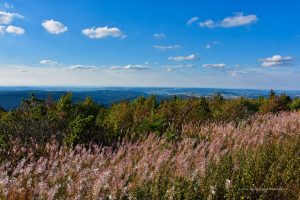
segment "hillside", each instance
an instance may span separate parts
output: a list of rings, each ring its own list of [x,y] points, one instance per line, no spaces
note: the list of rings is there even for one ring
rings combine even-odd
[[[175,97],[158,101],[155,96],[139,97],[131,101],[123,101],[105,107],[96,103],[90,97],[75,103],[70,92],[55,101],[52,99],[42,100],[33,95],[23,100],[21,106],[9,112],[0,109],[0,197],[5,199],[150,199],[297,199],[300,194],[300,131],[300,98],[292,99],[284,94],[276,95],[272,90],[268,97],[253,99],[244,98],[226,99],[219,94],[210,97],[190,98],[186,99]]]

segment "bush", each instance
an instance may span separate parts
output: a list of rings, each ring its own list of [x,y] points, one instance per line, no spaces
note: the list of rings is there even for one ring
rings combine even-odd
[[[291,104],[290,103],[290,108],[292,111],[296,111],[300,110],[300,98],[296,98],[296,100],[295,98]]]
[[[88,133],[90,125],[91,127],[93,122],[94,116],[90,115],[87,117],[83,117],[80,115],[78,115],[75,119],[75,120],[70,123],[69,126],[69,132],[64,139],[64,142],[69,145],[75,145],[80,143],[82,144],[87,143],[90,141],[92,141],[92,139],[89,133]]]

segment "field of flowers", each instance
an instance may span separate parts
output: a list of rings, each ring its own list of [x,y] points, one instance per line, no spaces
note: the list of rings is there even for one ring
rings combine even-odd
[[[158,137],[154,134],[150,134],[145,140],[134,142],[124,140],[119,142],[117,146],[107,147],[92,145],[78,145],[73,148],[59,145],[54,139],[45,146],[20,147],[17,140],[5,160],[0,164],[0,199],[7,199],[146,199],[299,199],[300,195],[300,114],[295,112],[284,112],[277,114],[255,115],[237,125],[236,123],[229,123],[217,124],[211,123],[199,125],[195,123],[185,124],[182,128],[182,141],[169,141]]]

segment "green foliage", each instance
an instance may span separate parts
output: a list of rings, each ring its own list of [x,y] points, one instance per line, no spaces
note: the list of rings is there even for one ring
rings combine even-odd
[[[300,137],[298,136],[295,138],[291,138],[282,143],[272,143],[263,145],[260,149],[252,150],[245,152],[238,152],[238,169],[232,175],[232,180],[234,184],[233,193],[234,197],[250,199],[296,199],[296,197],[292,191],[296,192],[299,188],[300,182],[300,175],[299,166],[300,162],[299,157],[295,159],[295,156],[300,155],[299,144],[300,146]],[[245,188],[245,190],[241,190],[240,188]],[[263,190],[263,188],[268,189],[270,190]],[[257,189],[255,190],[249,190],[251,189]]]
[[[52,199],[44,195],[51,193],[54,199],[71,199],[75,197],[82,199],[218,199],[298,199],[300,192],[300,150],[299,115],[295,113],[284,113],[261,116],[257,115],[258,119],[252,118],[234,128],[230,120],[242,120],[259,109],[259,102],[263,99],[255,100],[244,99],[223,100],[219,117],[224,121],[228,120],[230,124],[215,124],[207,125],[203,124],[189,125],[189,127],[210,136],[210,140],[201,138],[201,133],[198,133],[201,141],[196,138],[186,138],[182,141],[181,133],[175,123],[186,123],[200,116],[203,110],[208,113],[212,112],[207,99],[192,99],[188,100],[176,99],[165,101],[163,105],[165,110],[171,109],[179,115],[177,119],[173,119],[174,115],[165,115],[160,110],[161,103],[153,107],[146,104],[146,97],[133,102],[124,102],[115,105],[115,110],[98,105],[89,100],[76,104],[71,104],[70,113],[64,122],[67,127],[61,140],[69,146],[62,146],[51,140],[48,134],[61,130],[56,120],[49,122],[49,116],[59,112],[56,105],[43,102],[29,101],[20,109],[7,113],[0,121],[0,166],[3,171],[0,186],[0,197],[4,199]],[[118,127],[122,127],[125,122],[121,120],[125,116],[129,117],[131,123],[128,139],[115,145],[115,140],[121,135],[114,132],[115,124],[106,120],[119,119]],[[137,127],[146,135],[150,131],[157,132],[157,137],[152,135],[143,141],[131,143]],[[15,139],[16,143],[12,144],[13,148],[9,149],[8,142]],[[100,145],[88,145],[92,142],[106,145],[110,147],[100,147]],[[224,111],[236,109],[231,116]],[[118,109],[122,109],[122,117],[118,118]],[[28,138],[35,139],[31,145]],[[172,118],[172,124],[166,125]],[[49,133],[44,131],[49,128]]]
[[[67,113],[71,111],[70,110],[72,109],[72,93],[67,93],[67,94],[61,97],[57,103],[57,111],[59,112],[63,112]]]
[[[253,101],[243,98],[239,98],[230,101],[226,101],[223,105],[223,107],[221,113],[221,117],[222,121],[228,121],[226,122],[233,121],[237,121],[241,120],[246,119],[250,116],[254,114],[258,109],[256,105]]]
[[[291,104],[290,103],[290,108],[292,111],[296,111],[300,110],[300,98],[296,98],[296,100],[295,98]]]
[[[0,106],[0,119],[6,115],[6,111]]]
[[[280,96],[277,96],[274,91],[271,91],[270,94],[269,98],[262,98],[262,96],[259,100],[259,108],[260,112],[265,113],[270,113],[270,112],[274,113],[282,111],[286,111],[289,110],[290,106],[290,105],[292,102],[291,98],[285,94],[281,94]]]
[[[197,101],[196,116],[195,118],[200,121],[202,122],[209,121],[207,120],[211,119],[212,112],[210,107],[209,104],[209,103],[206,98],[202,97],[198,100],[200,101]]]
[[[173,141],[172,142],[176,141],[180,139],[180,135],[175,131],[171,129],[168,129],[163,135],[163,137],[169,141]]]
[[[128,132],[129,134],[130,129],[133,125],[134,121],[133,115],[133,111],[130,103],[128,102],[120,102],[120,103],[112,105],[108,114],[105,120],[105,124],[112,130],[112,133],[121,137],[124,137]]]
[[[87,117],[83,117],[80,115],[78,115],[75,119],[75,120],[70,123],[69,126],[69,132],[64,139],[64,142],[69,145],[73,145],[75,144],[88,142],[90,141],[88,137],[89,133],[88,135],[89,127],[93,125],[92,124],[94,118],[91,114]]]
[[[166,128],[164,119],[157,115],[155,115],[149,119],[144,119],[137,127],[136,131],[144,134],[149,133],[156,133],[161,136],[165,131]]]
[[[265,144],[256,149],[250,149],[246,151],[242,151],[236,152],[232,151],[225,154],[218,160],[208,162],[204,177],[196,177],[193,179],[187,179],[186,177],[176,176],[171,163],[166,163],[161,167],[157,177],[149,181],[138,185],[130,191],[130,196],[134,199],[226,199],[298,199],[297,194],[299,194],[300,176],[299,168],[300,164],[299,156],[297,159],[295,156],[300,154],[300,136],[289,138],[281,143],[275,143]]]
[[[244,98],[230,99],[223,98],[221,94],[216,94],[211,97],[190,98],[186,99],[175,97],[158,102],[155,96],[144,97],[140,97],[130,102],[124,101],[114,104],[109,107],[105,107],[94,102],[90,97],[86,97],[82,102],[72,103],[72,94],[68,93],[60,98],[57,102],[53,102],[51,98],[45,101],[36,98],[34,94],[23,100],[20,107],[9,112],[0,109],[0,124],[1,144],[7,144],[10,140],[19,139],[25,146],[33,141],[43,144],[53,137],[58,140],[60,144],[65,143],[71,144],[84,143],[95,143],[105,145],[111,145],[124,138],[130,139],[134,141],[141,140],[147,137],[148,133],[156,133],[159,137],[163,137],[171,141],[176,141],[183,138],[181,134],[185,124],[197,124],[229,122],[239,123],[256,113],[266,113],[300,109],[300,99],[298,98],[291,100],[290,97],[284,94],[277,96],[273,90],[268,98],[262,97],[258,99],[248,99]]]

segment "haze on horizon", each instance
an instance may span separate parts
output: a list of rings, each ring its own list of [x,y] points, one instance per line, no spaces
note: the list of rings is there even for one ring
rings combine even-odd
[[[139,86],[231,88],[286,89],[300,89],[298,82],[300,75],[299,57],[300,51],[300,28],[298,24],[300,17],[300,2],[296,0],[278,1],[239,0],[183,0],[167,1],[151,0],[145,1],[131,0],[127,1],[107,0],[103,1],[91,0],[84,1],[76,0],[72,1],[60,0],[0,0],[0,86]]]

